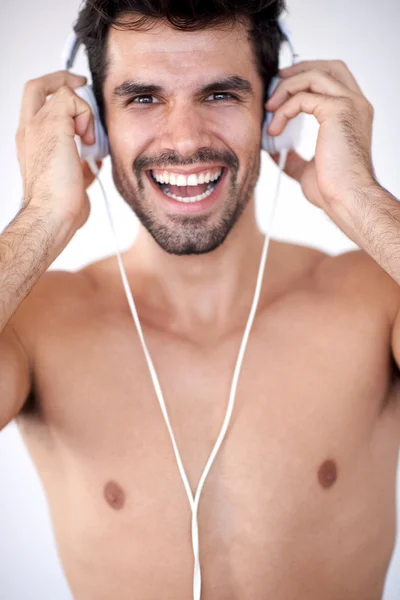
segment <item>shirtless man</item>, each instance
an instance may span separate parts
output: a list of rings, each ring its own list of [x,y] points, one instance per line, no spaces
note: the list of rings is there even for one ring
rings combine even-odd
[[[279,134],[287,120],[302,111],[314,115],[321,124],[315,160],[307,164],[294,152],[289,154],[286,172],[299,181],[307,199],[321,208],[361,249],[334,258],[310,248],[272,240],[261,298],[246,352],[229,431],[206,482],[198,511],[203,600],[380,600],[395,540],[395,482],[400,430],[400,404],[397,366],[400,360],[399,287],[400,205],[375,179],[370,157],[373,110],[345,65],[337,61],[302,62],[286,71],[270,107],[276,115],[271,134]],[[0,426],[16,419],[44,485],[63,569],[76,600],[190,600],[192,592],[191,510],[121,282],[114,256],[74,272],[46,271],[90,214],[85,189],[91,178],[83,169],[74,142],[75,132],[92,143],[93,125],[89,108],[74,92],[85,80],[64,71],[29,81],[24,90],[17,144],[24,184],[24,207],[0,237]],[[156,369],[193,494],[225,417],[233,372],[253,297],[264,237],[256,225],[254,190],[259,171],[263,86],[243,24],[228,28],[177,31],[164,18],[151,30],[109,29],[107,51],[112,66],[103,82],[114,179],[124,198],[142,219],[138,238],[123,259],[147,343]],[[148,169],[182,173],[214,172],[226,169],[213,205],[184,217],[181,203],[170,201],[148,176]],[[197,91],[212,82],[236,74],[251,83],[249,90],[220,90],[201,97]],[[128,77],[163,87],[129,99],[112,94]]]

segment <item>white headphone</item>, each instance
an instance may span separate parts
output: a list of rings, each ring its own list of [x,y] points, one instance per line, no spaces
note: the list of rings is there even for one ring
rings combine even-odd
[[[108,200],[100,178],[96,162],[106,157],[109,152],[108,140],[100,121],[98,108],[91,84],[74,90],[91,106],[95,120],[95,131],[96,143],[92,146],[83,145],[79,136],[75,136],[81,158],[87,161],[101,188],[116,244],[116,254],[126,295],[142,346],[159,403],[172,443],[178,467],[192,511],[192,544],[194,559],[193,600],[201,600],[201,577],[197,513],[201,493],[206,479],[227,432],[233,410],[239,376],[247,344],[260,298],[270,238],[271,228],[276,208],[282,173],[285,166],[288,150],[297,147],[302,127],[303,114],[290,121],[280,136],[270,137],[266,131],[273,117],[272,113],[266,113],[262,136],[262,146],[267,152],[274,153],[279,152],[279,174],[273,204],[262,253],[254,297],[241,345],[234,373],[226,415],[218,437],[202,474],[194,497],[183,465],[173,432],[157,375],[145,341],[136,308],[122,260],[115,228]],[[63,69],[69,70],[73,65],[80,43],[74,32],[69,37],[62,55]],[[290,47],[294,65],[297,56],[291,42],[290,33],[284,23],[280,22],[280,26]],[[280,78],[274,78],[269,89],[269,96],[279,82]]]

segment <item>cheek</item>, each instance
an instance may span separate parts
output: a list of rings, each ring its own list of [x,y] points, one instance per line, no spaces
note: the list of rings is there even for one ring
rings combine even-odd
[[[221,109],[219,113],[208,117],[207,130],[210,134],[210,138],[215,141],[216,147],[221,148],[221,142],[223,147],[235,153],[241,162],[246,161],[245,157],[250,154],[254,154],[254,149],[260,147],[262,129],[260,116],[249,110],[244,112],[237,110]]]
[[[147,126],[144,126],[143,119],[138,120],[137,115],[135,118],[128,113],[113,116],[109,121],[108,131],[109,141],[114,153],[122,156],[127,155],[131,156],[138,154],[138,148],[145,147],[147,141],[151,139],[151,132]]]

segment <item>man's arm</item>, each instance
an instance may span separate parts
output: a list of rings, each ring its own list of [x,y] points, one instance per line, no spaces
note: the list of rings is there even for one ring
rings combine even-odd
[[[301,113],[313,115],[320,124],[315,156],[311,161],[305,161],[295,150],[288,153],[285,168],[287,174],[300,183],[305,197],[314,205],[324,210],[334,223],[378,264],[397,283],[390,301],[390,323],[395,324],[396,338],[400,335],[397,316],[400,303],[400,203],[376,181],[371,152],[374,109],[363,93],[355,78],[345,63],[340,60],[315,60],[300,62],[278,72],[282,80],[266,104],[266,109],[275,114],[267,132],[273,136],[280,135],[289,121]],[[400,362],[396,339],[397,365]],[[388,311],[388,304],[381,308]],[[393,310],[393,296],[396,304]]]
[[[44,272],[65,246],[69,233],[68,226],[49,217],[45,218],[43,210],[29,207],[23,208],[0,236],[0,430],[8,424],[22,409],[31,389],[32,381],[32,370],[26,349],[20,337],[20,321],[34,319],[31,308],[43,277],[50,276]]]
[[[30,363],[24,347],[12,325],[8,323],[0,335],[0,431],[22,410],[31,390],[32,382]]]
[[[366,252],[400,285],[400,201],[377,183],[368,188],[354,189],[353,198],[347,200],[345,204],[353,209],[347,208],[348,216],[345,220],[348,235]]]
[[[0,236],[0,429],[16,416],[23,406],[31,389],[32,377],[32,350],[25,346],[26,323],[35,323],[34,299],[46,275],[46,270],[69,243],[75,233],[86,221],[90,212],[89,199],[85,191],[94,179],[85,163],[80,160],[74,138],[78,134],[89,146],[93,141],[93,117],[89,105],[73,91],[85,83],[86,79],[63,70],[29,81],[25,86],[21,109],[21,116],[16,136],[17,150],[23,183],[23,207],[12,222]]]
[[[343,204],[339,219],[345,223],[343,228],[352,240],[378,263],[393,280],[400,286],[400,202],[388,191],[377,183],[367,188],[356,188],[351,198],[347,198],[345,209]],[[393,321],[392,340],[392,352],[397,365],[400,369],[400,287],[399,288],[399,301],[397,313]]]

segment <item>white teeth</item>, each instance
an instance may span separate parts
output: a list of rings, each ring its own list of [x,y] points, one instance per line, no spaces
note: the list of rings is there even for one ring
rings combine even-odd
[[[178,176],[176,179],[176,185],[178,186],[182,186],[182,187],[187,185],[187,181],[186,176],[182,175],[178,175]]]
[[[189,203],[198,202],[203,200],[210,196],[213,193],[214,189],[215,188],[209,189],[206,192],[201,195],[195,196],[196,197],[187,198],[179,197],[166,190],[163,193],[169,197],[170,197],[180,202],[185,203]]]
[[[193,186],[211,182],[215,181],[220,177],[222,173],[222,168],[217,172],[213,172],[201,173],[200,175],[192,174],[188,176],[166,172],[160,175],[152,173],[153,178],[160,184],[167,184],[176,185],[181,187],[186,186]]]
[[[197,176],[195,175],[190,175],[187,179],[187,185],[190,186],[194,186],[198,184],[197,181]]]

